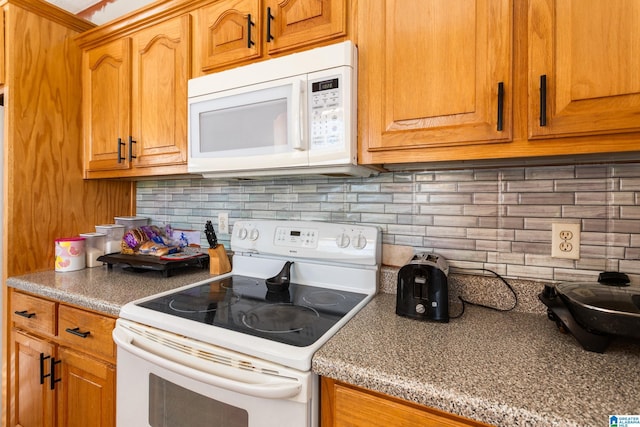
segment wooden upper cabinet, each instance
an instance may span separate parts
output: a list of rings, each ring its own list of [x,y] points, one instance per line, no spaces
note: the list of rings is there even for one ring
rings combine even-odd
[[[255,0],[234,0],[228,1],[216,2],[197,11],[200,25],[198,36],[200,40],[200,51],[202,71],[207,71],[236,62],[258,58],[262,55],[262,9],[259,2]]]
[[[296,50],[347,35],[347,0],[223,0],[197,10],[195,61],[197,73],[204,74],[233,65],[237,65],[268,56]]]
[[[528,20],[529,66],[529,138],[627,132],[640,130],[640,29],[640,2],[633,0],[608,1],[592,0],[530,0]],[[546,103],[540,89],[540,76],[546,76]],[[541,100],[546,108],[546,125],[541,125]]]
[[[85,163],[85,174],[90,178],[146,176],[165,173],[186,173],[187,151],[187,82],[190,76],[189,60],[190,48],[190,16],[186,14],[157,24],[124,37],[84,50],[83,82]]]
[[[190,39],[190,15],[183,15],[138,32],[133,36],[134,48],[132,75],[132,136],[136,143],[132,146],[133,164],[135,168],[155,166],[187,164],[187,82],[190,76],[189,67]]]
[[[119,145],[118,138],[125,144],[130,133],[131,83],[131,41],[128,37],[86,51],[83,55],[83,98],[85,169],[91,171],[129,169],[129,162],[126,153],[126,145]]]
[[[359,104],[360,163],[381,163],[377,153],[385,152],[385,162],[406,161],[407,155],[401,150],[409,148],[424,148],[507,141],[512,138],[512,62],[513,6],[511,0],[372,0],[358,4],[359,78]],[[411,154],[412,161],[430,161],[428,150],[417,152]]]
[[[265,0],[266,7],[272,16],[265,16],[265,20],[270,21],[265,30],[265,36],[267,40],[267,53],[272,54],[305,46],[335,37],[347,35],[346,26],[347,13],[345,0]]]

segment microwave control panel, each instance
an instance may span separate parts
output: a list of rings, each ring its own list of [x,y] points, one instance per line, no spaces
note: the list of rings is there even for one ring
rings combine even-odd
[[[309,111],[310,117],[310,144],[312,149],[317,149],[339,147],[344,143],[345,134],[345,130],[343,90],[342,86],[343,82],[340,75],[333,76],[309,81],[309,89],[310,95],[309,99],[310,107]]]

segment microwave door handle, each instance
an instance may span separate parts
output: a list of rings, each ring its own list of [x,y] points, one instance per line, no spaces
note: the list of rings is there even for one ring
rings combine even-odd
[[[293,378],[281,378],[281,381],[275,381],[272,375],[256,373],[252,381],[246,382],[241,379],[226,378],[188,366],[181,364],[162,356],[163,353],[170,354],[180,357],[186,357],[182,353],[152,341],[145,342],[145,349],[138,347],[135,342],[138,338],[121,327],[116,327],[112,334],[114,342],[122,349],[152,364],[192,379],[204,382],[214,386],[246,395],[263,398],[278,399],[285,399],[294,397],[300,393],[302,387],[299,381]],[[228,368],[231,373],[234,368]],[[141,336],[140,340],[147,341]],[[214,364],[213,360],[207,362]],[[261,378],[265,380],[260,382]]]
[[[306,100],[305,94],[306,80],[296,79],[292,82],[292,105],[291,112],[298,112],[297,116],[298,126],[294,126],[292,132],[292,148],[297,151],[303,151],[307,149],[305,134],[306,110],[305,100]]]

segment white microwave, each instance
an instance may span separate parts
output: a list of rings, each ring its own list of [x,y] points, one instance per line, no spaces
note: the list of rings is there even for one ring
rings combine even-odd
[[[188,172],[201,174],[205,177],[249,177],[315,174],[345,176],[369,176],[377,171],[357,165],[357,49],[351,42],[347,41],[191,79],[188,84],[189,142]]]

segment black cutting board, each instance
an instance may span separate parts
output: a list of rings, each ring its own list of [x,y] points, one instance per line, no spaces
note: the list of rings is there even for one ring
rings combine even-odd
[[[163,277],[169,277],[177,270],[188,267],[195,267],[204,269],[209,267],[209,255],[205,253],[199,254],[182,259],[177,259],[169,257],[165,258],[152,255],[124,254],[118,252],[113,254],[103,255],[97,258],[97,260],[108,264],[108,268],[112,269],[114,265],[122,265],[126,266],[128,270],[141,272],[146,271],[158,271],[162,273]]]

